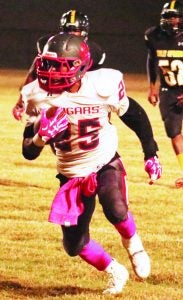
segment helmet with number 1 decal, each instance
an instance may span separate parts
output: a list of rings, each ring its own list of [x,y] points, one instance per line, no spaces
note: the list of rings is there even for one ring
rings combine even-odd
[[[81,36],[86,37],[88,36],[89,29],[90,23],[89,25],[89,20],[87,16],[88,15],[83,14],[83,13],[76,10],[69,10],[69,11],[63,14],[60,20],[60,27],[61,31],[65,32],[72,33],[76,34],[77,32],[80,33]]]
[[[160,26],[162,30],[167,32],[169,35],[176,34],[182,31],[183,29],[183,1],[179,0],[172,0],[174,1],[170,1],[164,4],[161,14],[160,22]]]

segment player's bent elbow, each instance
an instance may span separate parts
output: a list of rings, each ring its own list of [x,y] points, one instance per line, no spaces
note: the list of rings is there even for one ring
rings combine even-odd
[[[33,160],[37,158],[40,154],[41,153],[37,154],[39,153],[31,153],[24,149],[23,148],[22,153],[23,157],[28,160]]]
[[[44,147],[39,147],[34,144],[31,139],[24,139],[22,146],[22,154],[25,159],[29,160],[33,160],[37,158],[40,154],[43,148]]]

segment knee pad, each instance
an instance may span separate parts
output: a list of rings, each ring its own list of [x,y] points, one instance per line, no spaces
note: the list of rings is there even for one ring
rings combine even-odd
[[[83,236],[79,239],[78,239],[73,236],[73,237],[70,241],[65,238],[63,240],[63,246],[65,251],[69,256],[73,257],[79,255],[79,254],[83,248],[89,241],[89,236],[87,235],[88,236]]]
[[[118,165],[116,166],[111,167],[103,171],[100,175],[98,187],[98,191],[99,201],[103,208],[104,213],[107,219],[113,224],[119,223],[121,221],[125,220],[128,208],[127,201],[128,201],[127,194],[127,190],[125,176],[126,175],[122,169],[121,170],[121,166],[118,162]]]
[[[125,202],[121,201],[122,202],[118,201],[114,203],[107,208],[105,207],[103,207],[103,210],[106,217],[110,223],[115,224],[125,220],[126,219],[127,211],[128,213],[128,208]]]

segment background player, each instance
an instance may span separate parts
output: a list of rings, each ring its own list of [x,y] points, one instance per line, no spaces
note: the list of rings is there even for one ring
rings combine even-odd
[[[71,256],[79,255],[84,261],[93,266],[98,270],[107,272],[111,277],[110,286],[103,292],[109,294],[117,294],[121,292],[129,276],[127,269],[112,258],[103,248],[103,247],[90,238],[89,226],[95,206],[95,195],[97,194],[107,220],[111,223],[121,236],[122,242],[128,253],[134,270],[137,276],[142,279],[147,278],[150,273],[150,260],[137,233],[135,223],[132,215],[128,210],[128,204],[126,178],[126,173],[117,149],[118,145],[116,128],[109,122],[108,114],[114,112],[122,116],[129,109],[129,100],[126,95],[122,72],[112,69],[101,68],[93,72],[87,72],[91,59],[89,49],[83,39],[71,34],[58,34],[50,39],[38,60],[37,69],[38,79],[25,87],[24,92],[31,86],[30,90],[42,94],[44,103],[58,109],[52,115],[50,110],[41,109],[40,125],[35,135],[34,124],[27,126],[24,131],[23,148],[23,154],[26,159],[35,159],[41,152],[46,142],[49,143],[52,139],[57,159],[57,176],[60,180],[61,187],[54,198],[49,218],[51,222],[60,224],[63,232],[63,243],[65,251]],[[32,92],[26,96],[34,100]],[[66,207],[69,199],[69,211]]]
[[[129,107],[128,111],[124,116],[120,116],[120,119],[131,129],[135,132],[139,139],[144,153],[144,160],[145,170],[148,174],[150,179],[150,183],[153,183],[156,179],[160,178],[161,174],[160,170],[161,168],[157,155],[158,148],[153,136],[153,133],[151,125],[146,113],[142,107],[133,99],[129,97]],[[88,40],[88,36],[90,25],[88,17],[84,14],[75,10],[70,10],[62,15],[60,22],[60,31],[69,33],[81,36],[86,40],[89,46],[93,61],[93,64],[90,70],[96,69],[102,66],[104,62],[105,58],[105,54],[99,45],[92,41]],[[21,94],[20,97],[13,109],[13,114],[16,120],[20,120],[25,110]],[[37,77],[35,65],[36,58],[29,71],[25,81],[23,85],[24,85],[32,81]],[[52,35],[52,34],[42,37],[38,40],[37,45],[38,53],[41,54],[43,50],[44,46],[47,41]]]
[[[183,2],[179,0],[180,1],[170,1],[164,4],[161,14],[160,25],[149,28],[145,34],[145,40],[148,51],[147,62],[147,72],[150,85],[149,90],[148,99],[151,104],[155,106],[160,100],[159,105],[160,111],[167,136],[171,139],[172,145],[180,166],[182,175],[183,175],[183,137],[182,133],[183,111]],[[177,188],[183,188],[183,176],[176,180],[175,184]],[[156,85],[157,77],[159,73],[160,87],[159,92]]]

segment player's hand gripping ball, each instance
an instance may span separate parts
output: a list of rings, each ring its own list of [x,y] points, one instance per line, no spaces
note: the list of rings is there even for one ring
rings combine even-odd
[[[41,117],[38,117],[34,125],[34,131],[37,132],[44,142],[47,142],[58,134],[62,132],[68,128],[68,121],[67,116],[63,108],[59,107],[51,107],[50,109],[46,110],[47,109],[42,109],[40,116]]]

